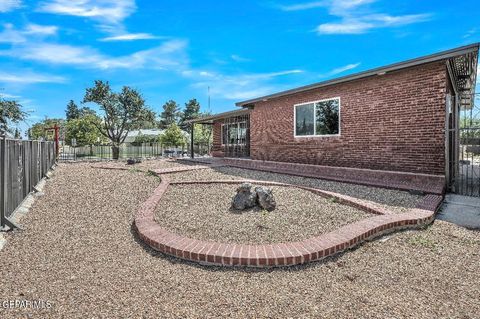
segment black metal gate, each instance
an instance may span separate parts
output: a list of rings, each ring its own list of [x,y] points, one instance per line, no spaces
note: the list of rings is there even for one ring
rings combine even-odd
[[[472,104],[471,102],[469,108],[460,107],[459,126],[459,160],[458,164],[459,173],[455,187],[457,193],[470,196],[480,196],[480,105],[479,101],[480,95],[474,94],[471,98]]]
[[[480,94],[464,95],[453,97],[450,103],[447,96],[447,110],[450,106],[448,145],[448,159],[447,175],[450,182],[450,191],[462,195],[480,197]]]

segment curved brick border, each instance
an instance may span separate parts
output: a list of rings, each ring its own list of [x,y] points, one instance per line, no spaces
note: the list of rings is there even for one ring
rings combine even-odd
[[[443,196],[431,194],[424,196],[417,206],[405,213],[399,214],[394,213],[374,204],[348,196],[319,189],[282,183],[264,181],[246,180],[183,181],[171,182],[166,174],[206,168],[214,166],[197,165],[188,167],[160,169],[151,171],[161,177],[161,182],[150,197],[142,204],[135,216],[134,225],[141,239],[152,248],[163,253],[183,259],[204,264],[229,266],[269,267],[297,265],[325,258],[354,247],[367,240],[401,229],[422,227],[432,222],[436,211],[443,200]],[[327,198],[335,198],[339,203],[348,205],[377,215],[348,225],[326,234],[296,242],[256,245],[230,244],[198,240],[179,235],[169,231],[159,225],[154,219],[154,212],[157,205],[170,184],[201,184],[224,183],[232,184],[241,183],[247,181],[264,185],[294,187],[310,191]],[[116,169],[109,167],[94,166],[98,168]]]

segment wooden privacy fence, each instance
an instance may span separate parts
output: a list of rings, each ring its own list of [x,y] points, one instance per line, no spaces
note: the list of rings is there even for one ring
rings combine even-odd
[[[1,169],[0,170],[0,188],[1,192],[0,199],[0,211],[1,223],[0,227],[5,230],[6,226],[11,228],[14,226],[8,219],[16,209],[34,188],[37,183],[43,178],[56,162],[55,147],[54,142],[9,139],[4,137],[0,137],[1,141],[0,148]]]

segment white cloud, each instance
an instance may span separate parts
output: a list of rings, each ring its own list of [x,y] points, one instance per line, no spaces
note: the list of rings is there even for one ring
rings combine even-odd
[[[474,35],[478,32],[478,28],[473,28],[469,30],[464,34],[463,38],[467,38],[472,36]]]
[[[377,2],[379,0],[332,0],[329,4],[328,8],[330,15],[341,16],[349,16],[353,14],[361,14],[360,7],[373,3]]]
[[[360,17],[353,17],[345,18],[339,22],[335,23],[325,23],[318,26],[316,30],[319,34],[362,34],[376,28],[395,27],[416,23],[427,21],[431,18],[431,14],[417,14],[397,16],[393,16],[385,14],[373,14]]]
[[[42,74],[30,72],[14,73],[0,72],[0,83],[4,83],[8,84],[12,83],[21,84],[49,83],[62,83],[67,82],[65,78],[61,76],[52,75],[48,74]]]
[[[67,15],[90,18],[107,23],[118,23],[122,21],[136,10],[135,0],[51,0],[42,2],[37,9],[38,11],[63,15]]]
[[[233,54],[232,56],[231,54],[231,59],[235,61],[236,62],[247,62],[251,61],[250,59],[239,56],[240,55]]]
[[[31,23],[27,25],[26,26],[23,32],[25,34],[50,35],[54,35],[58,32],[58,27],[56,26],[44,25],[40,25]]]
[[[93,48],[85,46],[75,46],[59,44],[39,43],[28,43],[23,46],[19,46],[9,50],[0,51],[0,56],[7,56],[50,64],[63,65],[71,65],[85,68],[102,69],[129,68],[139,68],[148,67],[154,69],[166,69],[181,68],[189,62],[185,52],[187,46],[187,42],[183,40],[170,40],[155,48],[136,52],[129,55],[115,57],[106,55]]]
[[[127,33],[123,34],[106,37],[99,40],[102,41],[107,41],[105,42],[112,41],[129,41],[140,40],[161,39],[165,37],[156,36],[148,33]]]
[[[368,20],[378,22],[380,27],[383,26],[400,26],[415,23],[427,21],[431,19],[431,14],[413,14],[409,15],[393,16],[386,14],[376,14],[365,17]]]
[[[357,63],[347,64],[347,65],[340,67],[334,69],[327,74],[329,75],[336,75],[347,71],[350,70],[357,68],[361,63],[359,62]]]
[[[202,80],[193,84],[193,87],[205,89],[210,86],[210,92],[213,96],[233,100],[239,100],[251,98],[268,94],[279,90],[279,87],[272,82],[278,77],[292,75],[301,73],[304,71],[295,69],[277,72],[263,73],[253,73],[230,75],[206,71],[195,71],[191,70],[183,73],[183,75],[196,80],[204,78]]]
[[[7,99],[18,99],[22,97],[18,95],[16,95],[5,93],[0,92],[0,98]]]
[[[360,34],[364,33],[373,28],[374,28],[374,24],[360,21],[352,20],[346,20],[339,23],[327,23],[319,25],[316,30],[320,34]]]
[[[303,3],[288,5],[280,5],[279,8],[283,11],[297,11],[311,9],[320,7],[324,7],[327,5],[327,1],[314,1],[316,2],[311,2]]]
[[[30,37],[42,37],[54,35],[58,32],[58,27],[54,26],[39,25],[35,24],[30,24],[26,25],[24,29],[17,29],[11,24],[5,24],[2,32],[0,32],[0,43],[5,43],[16,44],[28,41]]]
[[[0,3],[0,12],[7,12],[20,8],[22,4],[21,0],[1,0]]]
[[[329,15],[339,17],[340,21],[322,23],[314,30],[319,34],[362,34],[377,28],[396,27],[427,21],[431,19],[432,14],[424,14],[392,15],[384,13],[380,13],[376,12],[368,5],[376,2],[379,0],[326,0],[322,1],[316,1],[290,5],[285,5],[278,7],[284,11],[297,11],[318,8],[324,8],[328,11]]]
[[[2,32],[0,32],[0,43],[20,43],[26,41],[25,37],[22,33],[15,29],[13,25],[11,24],[5,24]]]
[[[323,1],[318,1],[306,2],[288,5],[279,5],[278,8],[283,11],[300,11],[319,8],[328,8],[332,14],[340,14],[346,10],[352,9],[359,6],[375,2],[376,0],[325,0]]]

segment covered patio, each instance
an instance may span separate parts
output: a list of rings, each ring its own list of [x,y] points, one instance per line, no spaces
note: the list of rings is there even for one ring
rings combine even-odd
[[[190,157],[194,159],[194,129],[195,125],[209,125],[213,126],[213,142],[212,155],[218,157],[224,157],[247,158],[250,156],[250,109],[246,108],[244,109],[236,110],[198,118],[187,121],[191,125],[190,130]]]

